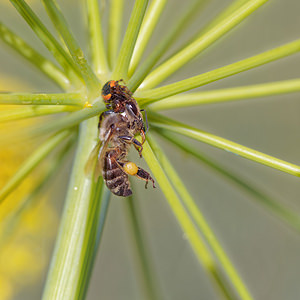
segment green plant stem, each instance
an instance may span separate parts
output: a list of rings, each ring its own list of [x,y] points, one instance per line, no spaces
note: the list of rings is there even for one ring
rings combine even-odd
[[[76,85],[81,86],[80,81],[84,80],[83,79],[80,71],[69,55],[51,34],[40,20],[27,4],[26,4],[24,0],[9,0],[15,7],[24,19],[48,49],[53,55],[57,61],[58,61],[65,71],[69,79],[71,79],[73,83],[78,84]]]
[[[116,59],[117,61],[118,52],[120,44],[123,15],[124,1],[125,0],[111,0],[110,2],[109,0],[110,6],[109,18],[108,25],[108,32],[107,37],[108,41],[107,42],[108,48],[107,52],[108,56],[108,60],[110,68],[112,69],[115,67]]]
[[[35,169],[45,157],[70,135],[70,131],[64,131],[50,138],[31,154],[21,166],[1,189],[0,192],[0,205],[10,193],[29,175],[31,171]]]
[[[158,144],[152,135],[148,134],[147,137],[149,143],[151,147],[155,153],[158,160],[165,173],[167,174],[175,189],[181,198],[189,213],[194,219],[201,233],[204,237],[211,248],[214,254],[220,262],[228,278],[235,290],[240,299],[252,299],[251,295],[223,249],[212,231],[209,226],[200,210],[184,185],[182,181],[170,162],[167,157]]]
[[[133,245],[132,250],[133,250],[134,260],[137,266],[137,277],[143,290],[143,296],[140,298],[149,300],[158,299],[162,299],[158,294],[157,285],[155,281],[155,277],[153,273],[151,265],[151,261],[148,254],[148,249],[142,224],[139,215],[137,204],[138,199],[133,199],[133,197],[130,197],[125,200],[124,205],[127,217],[127,222],[129,229],[129,234]]]
[[[1,134],[0,143],[12,141],[16,140],[20,141],[39,136],[43,136],[50,133],[66,129],[71,128],[88,119],[99,115],[105,108],[104,103],[102,102],[96,102],[92,108],[87,108],[77,111],[71,113],[66,116],[60,118],[55,120],[55,122],[49,122],[42,125],[38,127],[35,125],[31,127],[26,128],[27,134],[25,135],[18,132],[5,132]]]
[[[236,174],[230,170],[228,170],[224,167],[218,162],[213,161],[213,160],[197,150],[191,145],[183,141],[179,138],[169,132],[159,131],[158,133],[169,141],[174,145],[196,158],[218,174],[222,176],[227,179],[229,183],[233,183],[237,186],[242,190],[247,192],[249,195],[253,196],[253,199],[264,206],[270,213],[279,218],[286,224],[300,233],[300,216],[296,213],[280,203],[268,195],[252,184],[250,184],[247,180],[242,178],[240,174]]]
[[[133,93],[137,89],[142,82],[149,73],[153,67],[167,50],[174,42],[184,31],[193,19],[198,11],[206,5],[209,0],[195,0],[192,5],[188,5],[185,11],[182,16],[178,21],[176,18],[175,24],[172,25],[170,31],[152,51],[142,64],[134,73],[130,79],[128,83],[129,88]]]
[[[2,93],[0,96],[0,104],[21,105],[71,105],[83,107],[84,103],[83,95],[79,93],[67,93],[47,94],[13,93]]]
[[[77,286],[77,290],[75,295],[76,299],[86,299],[86,294],[88,289],[96,255],[101,239],[108,210],[111,193],[105,186],[103,182],[102,178],[100,178],[95,188],[94,195],[95,195],[91,202],[91,206],[89,209],[89,214],[87,220],[86,234],[85,234],[82,251],[82,258],[81,265],[82,269],[79,274],[79,278]]]
[[[211,29],[207,32],[202,35],[196,40],[189,45],[181,51],[169,59],[149,74],[143,82],[140,89],[148,89],[152,88],[156,86],[165,79],[175,72],[221,37],[230,30],[236,26],[245,19],[252,13],[261,6],[269,0],[249,0],[249,1],[224,19],[223,19]]]
[[[0,39],[22,56],[29,62],[35,66],[39,70],[60,87],[64,90],[69,90],[70,86],[70,81],[65,75],[57,66],[47,59],[34,49],[28,44],[19,36],[12,32],[10,29],[0,22]]]
[[[155,113],[151,113],[150,114],[148,110],[148,116],[151,121],[151,126],[158,128],[161,130],[166,130],[180,134],[205,143],[218,148],[231,152],[240,156],[259,163],[284,172],[295,176],[300,177],[300,166],[295,165],[255,150],[241,145],[228,140],[192,127],[167,118],[161,115]]]
[[[218,267],[215,263],[215,259],[210,253],[203,239],[200,235],[195,225],[186,211],[172,185],[167,177],[154,152],[151,148],[147,141],[143,146],[143,155],[150,169],[166,198],[173,212],[188,240],[197,258],[219,289],[219,290],[226,299],[232,299],[223,281],[222,276]]]
[[[82,77],[83,77],[88,88],[88,92],[93,92],[99,89],[99,82],[97,78],[84,56],[84,54],[78,43],[72,33],[56,1],[57,0],[43,0],[44,5],[49,16],[52,22],[56,29],[57,33],[61,36],[67,47],[72,57],[78,68],[81,72]]]
[[[233,1],[219,14],[201,30],[201,34],[208,31],[212,28],[216,26],[218,24],[223,20],[229,16],[246,3],[249,1],[247,0],[237,0]],[[199,35],[200,37],[200,34]]]
[[[0,113],[0,123],[5,122],[10,122],[23,119],[36,117],[50,115],[50,114],[54,114],[74,111],[78,109],[74,106],[67,106],[63,105],[55,106],[47,106],[35,105],[33,106],[29,106],[19,107],[11,109],[1,110]]]
[[[193,93],[184,94],[178,95],[155,102],[149,106],[152,111],[157,111],[185,107],[203,105],[203,104],[220,103],[230,101],[242,100],[252,98],[265,97],[275,95],[285,94],[292,93],[300,91],[300,79],[291,79],[293,80],[280,81],[268,83],[253,85],[230,88]]]
[[[228,77],[244,71],[249,70],[262,65],[296,53],[300,51],[300,39],[276,48],[270,50],[249,58],[240,61],[190,78],[171,84],[162,87],[139,92],[140,93],[136,93],[136,98],[139,98],[140,102],[144,105],[155,101],[161,99],[186,91],[202,86],[220,79]]]
[[[103,36],[102,29],[101,17],[99,9],[99,5],[97,0],[87,0],[85,4],[87,14],[90,45],[90,50],[92,54],[92,59],[94,66],[95,71],[97,75],[101,78],[108,73],[108,66],[107,55],[105,49]]]
[[[141,59],[145,49],[159,20],[162,12],[168,0],[153,0],[150,4],[148,9],[143,20],[136,42],[132,56],[129,68],[129,78],[134,73]]]
[[[128,72],[129,66],[134,48],[138,35],[144,16],[147,6],[149,0],[140,0],[135,2],[127,28],[125,35],[117,61],[113,74],[112,78],[118,79],[121,78],[127,80],[128,76]]]
[[[45,289],[43,295],[43,300],[66,300],[83,299],[86,290],[93,258],[97,247],[99,243],[97,242],[99,219],[99,207],[103,207],[98,203],[102,188],[99,188],[90,175],[85,175],[84,168],[89,155],[97,141],[97,118],[93,118],[82,123],[80,127],[79,141],[72,171],[65,205],[58,236],[48,275]]]
[[[200,37],[218,24],[238,9],[248,1],[249,0],[236,0],[231,2],[228,7],[227,7],[220,13],[209,22],[205,27],[200,29],[200,31],[196,33],[194,37],[193,37],[186,43],[178,49],[175,53],[182,51],[184,49]]]

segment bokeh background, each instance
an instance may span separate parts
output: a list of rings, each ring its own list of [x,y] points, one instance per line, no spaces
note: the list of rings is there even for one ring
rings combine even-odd
[[[230,258],[255,299],[292,300],[299,298],[300,240],[299,234],[274,217],[250,196],[206,167],[159,139],[162,145]],[[203,106],[162,112],[166,115],[222,137],[296,164],[300,164],[299,151],[300,141],[299,94],[286,95]],[[189,244],[172,213],[159,188],[145,190],[142,182],[133,179],[139,217],[156,279],[164,299],[219,299],[219,295],[203,269],[198,263]],[[300,2],[295,0],[271,0],[238,26],[169,79],[169,83],[211,70],[268,50],[299,38],[300,18]],[[87,296],[87,300],[106,299],[142,299],[135,259],[125,206],[124,199],[112,197],[104,232]],[[0,299],[40,299],[46,275],[47,266],[52,249],[56,229],[63,204],[70,166],[69,161],[45,191],[46,202],[53,212],[53,218],[47,228],[42,217],[37,223],[38,233],[31,238],[36,259],[13,283],[11,297],[7,298],[0,294]],[[195,147],[275,199],[300,214],[299,191],[299,178],[294,177],[200,143],[193,143]],[[4,44],[0,42],[0,71],[1,91],[58,92],[55,86],[7,48]],[[209,90],[290,79],[299,77],[300,55],[297,54],[269,64],[205,86],[198,90]],[[51,60],[51,56],[7,0],[1,0],[0,5],[0,19]],[[170,0],[146,51],[145,56],[157,44],[191,1]],[[170,54],[233,1],[211,0],[191,24],[191,29],[186,32],[168,52]],[[86,51],[87,32],[85,28],[85,19],[81,14],[80,1],[60,0],[60,4],[74,33]],[[35,10],[45,23],[52,27],[39,1],[31,1]],[[133,4],[133,0],[126,0],[124,11],[124,32]],[[6,259],[1,261],[4,247],[0,251],[0,280],[10,278],[5,272]],[[35,279],[24,285],[26,276],[31,273],[35,263],[44,266],[37,269]],[[100,1],[104,19],[108,18],[106,1]],[[17,122],[4,125],[10,128],[18,126]],[[1,158],[1,171],[7,161]],[[132,152],[133,161],[140,160]],[[140,165],[148,169],[142,160]],[[37,219],[32,215],[32,222]],[[43,257],[42,263],[37,259]]]

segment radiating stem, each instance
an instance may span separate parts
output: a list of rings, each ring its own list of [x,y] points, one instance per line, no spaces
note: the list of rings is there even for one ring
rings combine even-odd
[[[193,37],[178,50],[175,52],[179,52],[185,48],[196,40],[202,35],[207,32],[218,24],[247,2],[249,0],[237,0],[233,1],[222,11],[215,17],[206,25],[197,32],[194,37]]]
[[[162,299],[158,295],[157,287],[155,277],[152,271],[151,261],[148,254],[149,251],[146,242],[145,232],[143,232],[143,224],[139,218],[139,214],[137,210],[137,203],[138,199],[133,199],[133,197],[129,197],[129,198],[125,200],[124,206],[127,214],[127,221],[130,232],[129,232],[131,239],[134,257],[133,257],[136,262],[137,268],[137,272],[136,276],[140,283],[143,288],[144,293],[142,298],[150,300],[157,299]]]
[[[142,91],[136,94],[136,98],[141,98],[140,101],[143,104],[150,103],[156,100],[162,99],[183,92],[202,86],[220,79],[228,77],[236,74],[262,65],[296,53],[300,51],[300,39],[273,49],[267,51],[257,55],[237,62],[187,79],[155,89]]]
[[[256,186],[250,183],[245,179],[242,178],[240,174],[236,174],[232,171],[225,168],[219,162],[215,162],[202,153],[200,153],[198,149],[196,150],[192,145],[187,143],[178,137],[171,133],[166,131],[159,131],[159,134],[187,153],[193,156],[210,168],[211,170],[215,171],[220,175],[221,175],[231,183],[233,183],[244,191],[248,193],[252,196],[254,200],[263,205],[269,212],[282,220],[286,224],[300,233],[300,215],[288,208],[284,205],[274,199],[270,196],[266,194]]]
[[[216,263],[214,258],[207,247],[205,242],[197,230],[195,225],[182,204],[178,196],[166,175],[154,152],[146,141],[143,146],[143,156],[150,167],[151,171],[159,185],[160,188],[164,194],[173,212],[188,240],[198,260],[202,265],[203,267],[211,277],[216,286],[222,294],[225,299],[233,299],[230,292],[224,283],[223,277],[217,264]]]
[[[66,300],[83,299],[86,290],[93,258],[97,249],[98,243],[97,239],[98,233],[97,227],[99,223],[99,198],[101,190],[95,183],[91,176],[85,174],[84,169],[89,154],[92,150],[97,141],[97,118],[93,118],[81,124],[79,142],[72,171],[63,215],[48,276],[42,300]]]
[[[262,5],[269,0],[249,0],[249,1],[224,19],[223,19],[211,29],[189,45],[183,50],[176,54],[153,71],[149,74],[143,82],[141,86],[142,89],[147,89],[152,88],[156,86],[161,82],[183,66],[201,52],[230,30],[236,26]]]
[[[26,136],[17,132],[9,132],[3,133],[0,137],[0,144],[4,142],[6,143],[10,141],[18,139],[20,141],[24,140],[24,139],[28,140],[30,138],[48,134],[53,132],[71,128],[90,118],[97,116],[105,109],[104,104],[100,102],[96,102],[92,108],[88,108],[73,112],[64,117],[58,118],[53,122],[44,123],[38,127],[35,125],[31,127],[26,128],[27,130],[27,134]]]
[[[110,2],[109,0],[110,9],[109,14],[108,33],[107,38],[108,40],[107,45],[108,43],[108,48],[107,52],[109,65],[112,70],[115,66],[115,65],[117,58],[120,45],[123,16],[123,14],[124,0],[111,0]]]
[[[62,89],[67,90],[70,88],[70,82],[63,72],[57,66],[47,59],[34,49],[28,44],[19,36],[12,32],[10,29],[0,22],[0,38],[8,45],[27,60],[29,62],[34,65],[37,69],[43,73],[50,79],[60,86]]]
[[[49,106],[35,105],[33,106],[27,106],[10,109],[1,110],[0,113],[0,123],[5,122],[10,122],[23,119],[36,117],[43,116],[60,113],[70,112],[74,111],[78,109],[78,107],[74,106],[67,106],[63,105],[55,106]]]
[[[77,41],[73,35],[56,1],[57,0],[43,0],[44,5],[49,16],[58,33],[62,38],[66,45],[72,57],[78,68],[81,72],[82,77],[83,77],[88,88],[88,92],[93,92],[99,88],[99,82],[93,71],[85,58],[84,54]]]
[[[108,64],[107,57],[104,44],[102,28],[101,17],[99,9],[99,5],[97,0],[87,0],[85,4],[87,11],[88,24],[89,36],[89,42],[90,50],[92,54],[92,59],[94,66],[95,72],[101,77],[108,72]]]
[[[76,299],[86,299],[86,294],[88,290],[90,280],[92,273],[97,252],[101,240],[109,205],[111,193],[105,186],[101,177],[95,188],[94,194],[94,198],[91,202],[91,206],[89,209],[89,214],[87,218],[88,222],[84,239],[83,243],[82,254],[81,270],[79,276],[80,276],[78,281],[76,295]]]
[[[227,255],[218,241],[215,235],[209,226],[203,215],[177,173],[165,154],[160,147],[152,135],[148,134],[147,138],[161,165],[163,169],[170,179],[177,192],[183,201],[190,215],[194,218],[195,222],[199,228],[201,233],[205,238],[208,244],[211,248],[214,254],[220,262],[225,273],[241,299],[250,299],[252,298],[244,283],[235,269]]]
[[[82,94],[78,93],[45,94],[15,93],[2,93],[0,96],[0,104],[26,105],[71,105],[83,107],[84,103],[84,99]]]
[[[223,138],[217,136],[192,127],[167,118],[157,114],[148,113],[149,117],[151,121],[151,126],[156,127],[161,129],[159,130],[166,130],[180,134],[205,143],[218,148],[231,152],[240,156],[259,163],[284,172],[295,176],[300,177],[300,166],[295,165],[255,150],[233,142]]]
[[[7,196],[25,179],[28,174],[39,165],[42,160],[62,142],[70,135],[70,131],[64,131],[56,135],[51,138],[49,138],[37,149],[31,154],[21,166],[1,189],[0,192],[0,205],[4,201]]]
[[[200,92],[196,93],[190,93],[178,95],[155,102],[149,106],[152,111],[157,111],[169,109],[201,105],[205,104],[216,103],[220,103],[230,101],[242,100],[251,98],[255,99],[259,97],[265,97],[273,95],[277,95],[298,92],[300,91],[300,79],[291,79],[293,80],[280,81],[268,83],[253,85],[230,88]]]
[[[147,6],[149,0],[139,0],[135,2],[127,28],[122,44],[120,52],[117,61],[113,74],[112,79],[118,79],[123,78],[121,79],[127,80],[128,76],[128,71],[130,62],[139,31],[142,23]]]
[[[197,12],[204,7],[208,0],[195,0],[192,4],[187,6],[181,17],[172,24],[169,31],[162,39],[160,43],[156,46],[154,48],[149,55],[138,69],[134,73],[130,79],[128,83],[129,89],[133,92],[137,89],[144,79],[149,73],[153,67],[158,61],[165,53],[187,28],[188,26],[195,16]]]
[[[129,76],[130,78],[135,71],[141,59],[145,49],[159,20],[162,12],[168,0],[153,0],[150,4],[149,8],[146,13],[135,45],[130,64],[129,69]]]
[[[57,41],[37,16],[25,2],[24,0],[10,0],[11,2],[29,25],[40,39],[45,45],[55,58],[61,65],[67,74],[70,79],[74,81],[78,85],[80,85],[80,81],[79,83],[77,79],[82,80],[81,72],[74,62],[72,60],[70,56]]]

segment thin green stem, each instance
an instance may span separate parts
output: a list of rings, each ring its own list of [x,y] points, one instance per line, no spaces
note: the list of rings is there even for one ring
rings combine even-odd
[[[98,234],[97,226],[99,225],[99,209],[101,206],[99,203],[99,198],[102,188],[96,185],[93,179],[85,174],[84,169],[88,155],[92,150],[97,141],[97,117],[82,123],[80,127],[80,132],[78,145],[68,190],[67,197],[57,240],[42,300],[66,300],[83,299],[87,286],[91,267],[98,244],[97,238]]]
[[[146,13],[140,29],[138,37],[136,41],[129,68],[129,78],[134,73],[141,59],[145,49],[159,20],[162,12],[168,0],[153,0],[150,4],[148,9]]]
[[[99,82],[97,78],[84,56],[84,54],[78,43],[72,33],[56,1],[57,0],[43,0],[44,5],[49,16],[52,22],[56,29],[57,33],[61,36],[67,47],[72,57],[78,68],[79,68],[87,86],[89,89],[89,91],[93,91],[99,89]]]
[[[158,88],[150,90],[142,91],[136,94],[136,98],[140,98],[142,104],[150,103],[156,100],[162,99],[170,96],[202,86],[220,79],[228,77],[244,71],[246,71],[262,65],[296,53],[300,51],[300,39],[276,48],[267,51],[257,55],[240,61],[190,78],[171,84]]]
[[[220,103],[230,101],[242,100],[252,98],[265,97],[273,95],[277,95],[298,92],[300,91],[300,79],[291,79],[293,80],[280,81],[268,83],[253,85],[230,88],[193,93],[184,94],[178,95],[155,102],[149,106],[152,111],[157,111],[176,108],[193,106],[204,105],[202,104]]]
[[[235,290],[237,294],[242,299],[252,299],[250,294],[245,285],[240,277],[220,244],[209,226],[200,210],[184,185],[182,181],[165,154],[160,147],[152,135],[148,134],[147,137],[149,143],[151,147],[156,154],[156,156],[163,169],[168,176],[174,187],[177,192],[183,201],[188,211],[194,219],[202,234],[211,248],[214,254],[220,262],[228,278]]]
[[[96,102],[92,108],[88,108],[70,113],[68,115],[55,120],[55,122],[50,122],[46,123],[41,126],[37,127],[36,125],[31,127],[27,128],[27,135],[22,134],[21,136],[19,132],[5,132],[1,134],[0,144],[5,143],[16,140],[20,141],[39,136],[42,136],[53,132],[71,128],[88,119],[99,115],[105,108],[104,103],[102,102]]]
[[[181,123],[167,118],[162,116],[155,113],[148,113],[149,117],[151,121],[151,126],[156,127],[161,129],[159,130],[166,130],[180,134],[205,143],[218,148],[231,152],[240,156],[259,163],[284,172],[295,176],[300,177],[300,166],[295,165],[255,150],[241,145],[228,140]]]
[[[101,177],[95,187],[95,191],[93,191],[94,197],[91,202],[91,206],[89,209],[89,215],[87,219],[87,223],[86,232],[83,243],[82,252],[81,266],[82,270],[80,270],[75,299],[85,299],[89,284],[97,252],[101,239],[108,210],[111,193],[105,186]]]
[[[124,0],[113,0],[109,1],[110,6],[108,26],[107,42],[108,48],[107,52],[108,56],[108,60],[110,68],[112,69],[116,66],[115,65],[117,58],[120,44],[122,27],[123,16]]]
[[[136,276],[141,284],[140,285],[143,289],[143,295],[142,299],[146,299],[150,300],[157,299],[162,299],[158,296],[157,285],[155,282],[155,277],[152,270],[151,263],[148,252],[148,248],[145,240],[145,236],[141,220],[139,218],[139,214],[137,206],[138,199],[134,199],[130,197],[126,199],[124,204],[127,215],[127,221],[130,233],[129,232],[133,246],[132,248],[134,257],[134,261],[136,262],[138,274]]]
[[[10,122],[23,119],[36,117],[43,116],[60,113],[70,112],[74,111],[78,109],[76,106],[67,106],[63,105],[55,106],[46,106],[37,105],[33,106],[27,106],[10,109],[2,110],[0,112],[0,123],[5,122]]]
[[[57,66],[47,59],[34,49],[28,44],[19,36],[12,32],[10,29],[0,22],[0,38],[2,40],[19,54],[24,57],[27,61],[34,65],[37,69],[43,73],[50,79],[60,87],[64,90],[68,90],[70,87],[70,82],[63,72]]]
[[[200,37],[218,24],[247,2],[249,0],[235,0],[227,7],[220,13],[209,22],[205,27],[200,29],[200,31],[196,33],[194,37],[190,38],[188,42],[181,46],[178,50],[174,51],[174,53],[180,52],[181,51],[187,47],[196,40]]]
[[[198,35],[199,36],[204,33],[208,31],[214,27],[218,24],[222,22],[222,21],[233,13],[246,3],[249,1],[247,0],[236,0],[234,1],[233,1],[220,13],[210,22],[204,27]]]
[[[53,55],[63,68],[68,76],[68,78],[78,85],[79,84],[78,79],[82,80],[81,72],[74,62],[72,60],[70,56],[57,41],[37,16],[25,2],[24,0],[10,0],[15,7],[24,19],[48,49]]]
[[[87,0],[85,5],[87,12],[88,23],[90,50],[92,55],[92,59],[95,71],[97,75],[101,78],[103,75],[108,73],[108,66],[107,55],[105,49],[102,28],[101,17],[99,9],[99,5],[97,0]]]
[[[190,217],[186,211],[172,185],[166,175],[162,167],[153,151],[150,146],[146,141],[143,146],[143,156],[148,164],[150,168],[152,173],[155,177],[170,206],[184,233],[185,233],[198,260],[203,266],[207,272],[211,277],[221,293],[227,299],[232,299],[223,281],[222,276],[218,267],[215,263],[215,259],[210,253],[204,241],[200,235]]]
[[[152,88],[156,86],[165,79],[175,72],[200,53],[221,37],[230,30],[236,26],[247,17],[261,6],[269,0],[249,0],[248,2],[228,16],[224,19],[223,19],[211,29],[207,32],[202,35],[196,40],[189,45],[181,51],[169,59],[149,74],[143,82],[141,86],[142,89],[147,89]]]
[[[139,0],[135,2],[133,9],[122,44],[120,52],[117,61],[113,74],[112,78],[116,78],[117,79],[121,78],[127,80],[128,76],[128,72],[129,66],[134,48],[138,35],[144,16],[147,6],[149,0]]]
[[[1,189],[0,192],[0,205],[4,201],[7,196],[27,177],[30,172],[36,168],[42,160],[62,142],[67,139],[70,134],[70,131],[64,131],[50,138],[45,142],[35,151],[31,154],[21,166]]]
[[[176,19],[168,34],[164,36],[162,40],[151,52],[140,67],[136,70],[128,82],[128,87],[133,93],[139,86],[154,66],[171,45],[172,45],[184,31],[188,26],[195,16],[197,12],[207,4],[208,0],[195,0],[192,5],[188,5],[185,12],[184,12],[179,20]]]
[[[26,105],[71,105],[83,107],[84,103],[83,95],[79,93],[68,93],[46,94],[41,94],[19,93],[5,93],[0,95],[0,104]]]
[[[174,145],[196,158],[218,174],[223,176],[223,178],[227,179],[229,183],[233,183],[244,191],[248,193],[252,196],[254,200],[263,205],[269,212],[282,220],[286,224],[292,228],[300,232],[300,216],[296,213],[266,194],[257,187],[243,179],[240,174],[234,174],[234,172],[228,170],[224,167],[218,162],[214,162],[213,160],[197,150],[191,145],[183,141],[179,138],[169,132],[159,131],[158,133],[169,141]]]

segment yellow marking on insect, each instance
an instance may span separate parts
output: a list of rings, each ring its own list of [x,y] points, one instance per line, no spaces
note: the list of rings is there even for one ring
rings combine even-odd
[[[91,108],[93,105],[87,101],[86,101],[84,105],[84,108]]]
[[[125,164],[124,167],[123,166],[125,172],[130,175],[136,175],[138,171],[138,168],[136,164],[132,162],[129,162]]]

